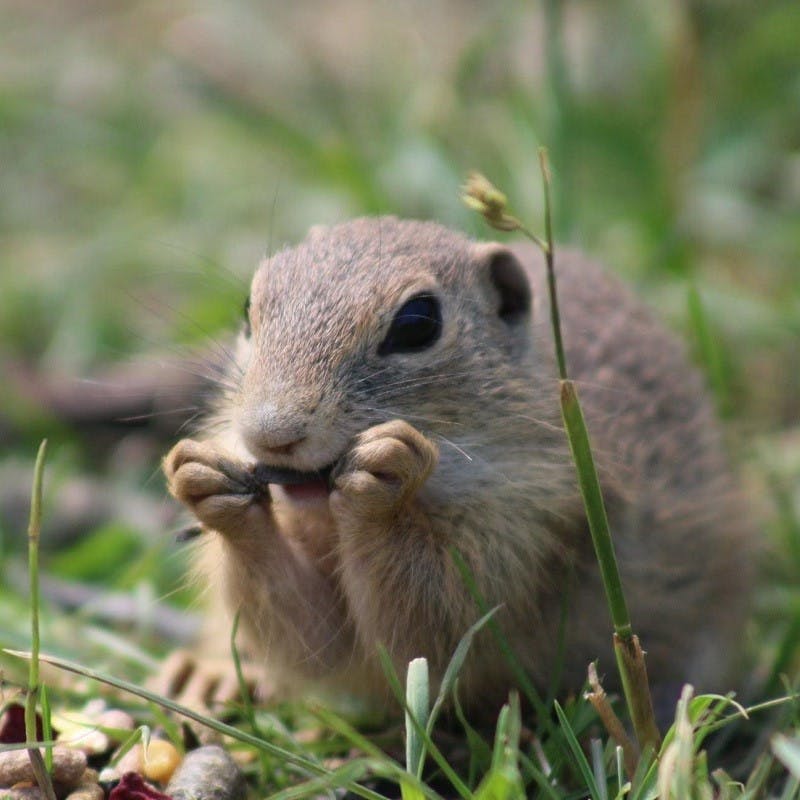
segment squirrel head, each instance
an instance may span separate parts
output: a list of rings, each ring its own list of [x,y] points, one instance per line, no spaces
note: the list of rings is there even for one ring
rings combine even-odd
[[[532,292],[526,271],[511,249],[495,243],[476,243],[437,224],[383,217],[358,219],[331,228],[313,228],[304,242],[263,260],[255,274],[247,307],[247,319],[237,347],[238,387],[233,420],[243,445],[260,461],[303,470],[321,469],[337,459],[355,434],[388,419],[403,418],[430,435],[457,436],[472,434],[488,414],[502,415],[502,409],[488,407],[513,394],[508,388],[514,381],[530,383]]]

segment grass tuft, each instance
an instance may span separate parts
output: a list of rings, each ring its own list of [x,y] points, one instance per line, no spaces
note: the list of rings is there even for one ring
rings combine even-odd
[[[56,655],[141,682],[172,640],[147,624],[154,597],[166,598],[184,574],[182,553],[165,558],[163,527],[146,526],[139,501],[163,502],[151,472],[164,430],[159,424],[100,432],[63,419],[15,382],[19,374],[40,380],[43,396],[178,340],[192,346],[234,326],[252,266],[260,256],[300,237],[309,225],[376,211],[441,221],[477,233],[473,218],[455,199],[455,186],[470,161],[496,176],[525,220],[541,214],[530,149],[548,140],[555,174],[553,223],[560,235],[615,265],[679,329],[689,332],[736,440],[740,431],[756,436],[759,456],[748,465],[751,493],[764,512],[769,558],[753,625],[740,632],[751,648],[756,688],[739,711],[729,706],[704,722],[712,789],[720,800],[796,797],[798,787],[782,745],[796,743],[800,720],[795,692],[800,650],[800,415],[797,147],[797,4],[776,0],[755,4],[560,3],[458,6],[458,25],[434,3],[409,16],[386,6],[332,37],[322,31],[329,19],[294,4],[273,15],[251,2],[202,6],[191,0],[170,6],[100,4],[89,15],[59,4],[56,24],[33,3],[3,4],[0,19],[6,38],[0,133],[4,193],[0,198],[0,336],[4,377],[0,429],[4,446],[0,520],[0,646],[32,649],[21,518],[9,507],[15,463],[49,437],[48,483],[99,476],[98,495],[136,488],[134,516],[117,506],[112,524],[84,523],[79,545],[47,535],[42,540],[40,638]],[[268,711],[234,709],[243,727],[327,768],[317,776],[258,749],[272,772],[251,779],[262,797],[340,796],[340,786],[380,776],[437,796],[358,729],[327,709],[287,702]],[[534,731],[521,731],[518,761],[528,795],[561,800],[589,795],[546,696]],[[582,698],[564,699],[563,708],[601,790],[605,774],[609,797],[652,800],[657,770],[654,753],[645,749],[632,779],[607,742],[600,762],[596,717]],[[47,592],[52,574],[132,601],[139,616],[119,622],[66,611]],[[469,755],[463,779],[473,794],[493,763],[492,739],[462,716],[454,680],[451,691]],[[96,698],[97,684],[84,679],[40,685],[41,715]],[[30,665],[4,658],[2,693],[30,683]],[[124,696],[150,728],[177,723],[146,700]],[[310,718],[325,729],[317,741],[296,741],[292,732]],[[184,591],[168,599],[183,610],[194,598]],[[529,68],[538,52],[545,53],[544,74]],[[427,41],[436,42],[436,58],[425,57]],[[330,761],[357,749],[346,765]],[[30,489],[24,464],[23,500]]]

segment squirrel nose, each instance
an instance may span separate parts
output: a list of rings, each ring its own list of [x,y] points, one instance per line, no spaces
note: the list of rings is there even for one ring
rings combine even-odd
[[[239,424],[240,433],[244,444],[256,457],[275,455],[290,455],[306,438],[307,415],[300,413],[292,413],[286,409],[279,410],[276,406],[263,404],[254,409],[245,409],[240,413]]]

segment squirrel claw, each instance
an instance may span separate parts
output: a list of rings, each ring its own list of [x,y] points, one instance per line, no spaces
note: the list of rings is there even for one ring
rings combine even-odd
[[[437,447],[421,433],[405,421],[395,420],[369,428],[358,436],[354,446],[345,458],[334,480],[335,489],[331,499],[335,507],[343,499],[369,517],[380,511],[393,512],[411,500],[426,481],[437,463],[438,453]]]
[[[224,533],[229,527],[238,528],[244,514],[252,508],[256,500],[268,498],[264,489],[256,486],[251,471],[244,465],[222,454],[211,445],[188,439],[184,439],[174,446],[164,459],[163,466],[170,493],[190,509],[204,525]]]
[[[240,682],[232,661],[225,657],[199,657],[194,653],[183,649],[172,652],[160,665],[156,673],[147,680],[147,687],[154,693],[168,698],[199,713],[217,717],[236,704],[241,703],[243,690],[252,699],[264,700],[272,694],[272,688],[264,682],[264,677],[256,665],[246,659],[241,662],[243,684]],[[208,731],[204,729],[193,729],[203,741],[208,737]]]

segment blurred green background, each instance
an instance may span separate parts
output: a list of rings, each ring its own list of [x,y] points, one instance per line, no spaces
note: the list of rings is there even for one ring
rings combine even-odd
[[[800,522],[800,4],[791,0],[550,2],[259,2],[66,0],[60,3],[0,2],[0,474],[0,642],[25,644],[24,524],[31,461],[41,435],[51,440],[44,571],[62,580],[47,595],[58,605],[82,609],[66,618],[53,609],[44,642],[52,649],[147,667],[146,651],[162,637],[156,602],[190,602],[180,580],[184,559],[169,535],[177,521],[163,491],[157,461],[188,411],[169,407],[169,391],[152,423],[86,420],[64,412],[64,392],[79,406],[102,397],[141,355],[181,354],[238,324],[249,277],[261,254],[301,239],[308,226],[375,212],[432,218],[487,238],[493,235],[459,203],[459,186],[468,170],[480,169],[506,191],[519,214],[538,229],[542,206],[536,147],[548,146],[554,173],[558,238],[582,245],[636,285],[673,327],[683,331],[712,379],[753,499],[778,557],[760,601],[764,647],[800,614]],[[703,313],[690,313],[690,287],[698,291]],[[120,603],[119,619],[109,618],[108,590]],[[703,326],[710,330],[711,348],[699,346]],[[64,599],[76,586],[85,594]]]

